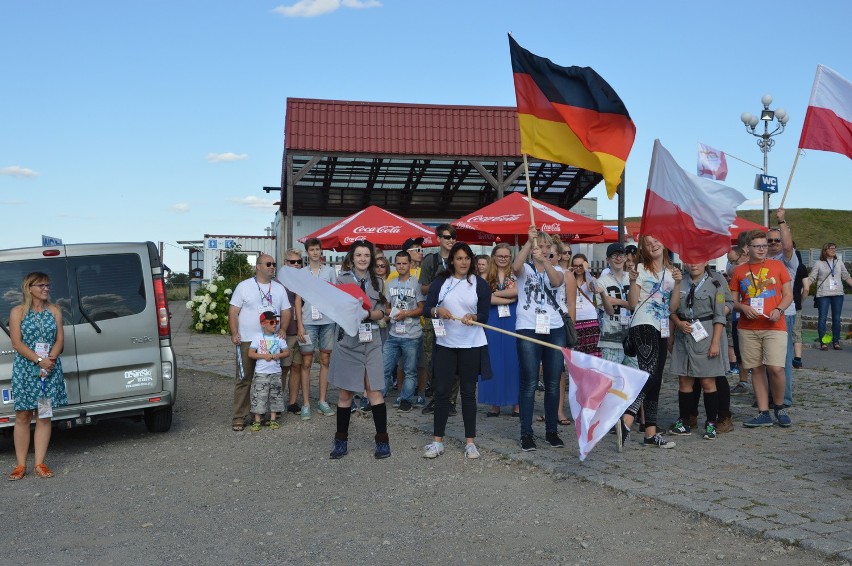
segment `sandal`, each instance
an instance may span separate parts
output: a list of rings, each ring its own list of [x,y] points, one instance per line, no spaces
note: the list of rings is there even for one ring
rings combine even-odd
[[[236,423],[232,425],[232,431],[239,432],[243,431],[246,425],[242,424]]]
[[[563,418],[565,419],[560,419],[558,422],[559,425],[565,426],[569,426],[573,424],[573,421],[569,418]]]
[[[277,430],[280,428],[280,424],[278,420],[270,420],[269,425],[268,425],[270,430]]]
[[[8,477],[8,481],[15,481],[19,480],[23,478],[26,472],[26,465],[20,465],[15,467]]]
[[[836,350],[842,350],[842,348],[839,342],[834,342],[833,345],[833,349]]]
[[[511,416],[512,417],[517,418],[520,416],[520,412],[518,411],[512,411]]]
[[[536,422],[545,422],[545,416],[541,415],[540,415],[535,418]]]
[[[499,410],[497,411],[489,411],[486,413],[486,417],[499,417],[500,413]]]
[[[50,478],[54,477],[54,472],[43,463],[34,466],[34,474],[42,478]]]
[[[261,431],[262,427],[262,426],[261,422],[253,422],[250,427],[251,432],[257,432]]]
[[[824,344],[824,343],[820,345],[820,350],[825,351],[829,350],[827,344]]]

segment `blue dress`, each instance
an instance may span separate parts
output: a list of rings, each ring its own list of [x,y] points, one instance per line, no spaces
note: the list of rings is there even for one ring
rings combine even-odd
[[[48,397],[53,408],[64,406],[68,404],[67,396],[60,359],[58,359],[51,373],[42,380],[38,378],[39,374],[38,366],[16,352],[13,360],[12,377],[12,390],[14,401],[14,407],[16,411],[36,410],[39,397]],[[22,342],[34,351],[38,342],[45,342],[53,346],[56,340],[57,328],[56,321],[50,310],[46,309],[40,312],[29,311],[21,322]]]
[[[501,407],[517,405],[519,401],[520,373],[516,342],[516,338],[486,328],[485,330],[493,376],[490,380],[480,380],[478,388],[478,399],[480,403]],[[498,317],[498,305],[490,306],[489,324],[515,333],[517,301],[509,305],[511,316],[502,318]]]

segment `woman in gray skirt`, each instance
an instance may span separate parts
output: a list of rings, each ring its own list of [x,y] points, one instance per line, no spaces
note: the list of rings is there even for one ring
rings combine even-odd
[[[330,383],[339,389],[337,409],[337,427],[330,459],[340,459],[348,453],[348,434],[351,412],[350,407],[355,393],[365,391],[372,407],[372,414],[376,431],[375,459],[389,458],[391,454],[387,429],[387,410],[381,391],[384,384],[382,345],[378,323],[385,316],[383,290],[384,282],[375,272],[374,246],[364,239],[353,244],[343,261],[337,283],[354,283],[359,285],[371,302],[371,308],[360,325],[358,335],[351,337],[339,329],[336,343],[332,349],[328,379]]]

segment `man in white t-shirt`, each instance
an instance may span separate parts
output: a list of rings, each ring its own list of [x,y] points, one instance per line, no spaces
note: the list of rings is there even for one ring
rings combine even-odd
[[[798,256],[796,255],[790,228],[785,218],[785,209],[780,208],[775,211],[778,227],[767,230],[767,238],[768,248],[767,259],[774,259],[783,262],[792,280],[794,280],[799,266]],[[793,353],[793,334],[796,312],[795,303],[791,303],[784,313],[787,329],[787,352],[784,369],[785,379],[784,407],[792,406]]]
[[[250,406],[249,400],[252,379],[255,371],[255,361],[248,356],[252,339],[262,332],[259,316],[266,311],[270,311],[280,316],[281,325],[278,332],[282,338],[290,319],[289,303],[285,287],[273,280],[276,266],[274,259],[270,255],[262,254],[257,259],[255,276],[239,283],[231,296],[228,317],[232,343],[240,347],[237,361],[232,418],[232,430],[239,432],[245,428]]]

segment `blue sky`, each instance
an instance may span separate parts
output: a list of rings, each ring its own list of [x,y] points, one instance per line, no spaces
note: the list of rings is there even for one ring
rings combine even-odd
[[[852,37],[848,32],[852,3],[846,2],[607,2],[464,0],[350,0],[214,1],[78,2],[6,0],[0,4],[0,61],[4,78],[0,104],[0,202],[4,214],[2,248],[40,245],[42,233],[73,242],[150,240],[166,242],[165,262],[184,271],[186,260],[175,241],[200,238],[204,233],[262,235],[273,217],[275,196],[263,193],[260,187],[279,185],[286,97],[473,105],[515,105],[506,33],[510,31],[522,46],[561,65],[592,66],[620,94],[637,126],[637,139],[627,163],[627,214],[641,214],[653,140],[658,137],[684,169],[694,172],[699,141],[760,166],[763,155],[738,118],[743,111],[759,113],[761,96],[768,92],[791,116],[769,157],[769,171],[784,185],[790,172],[818,62],[852,80]],[[810,150],[799,160],[786,207],[852,209],[852,164],[846,156]],[[742,208],[761,208],[760,194],[752,189],[756,169],[730,159],[728,183],[751,199]],[[603,183],[589,195],[598,197],[601,217],[616,217],[616,201],[607,201]]]

